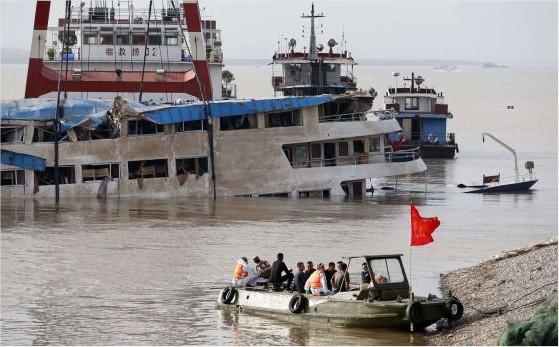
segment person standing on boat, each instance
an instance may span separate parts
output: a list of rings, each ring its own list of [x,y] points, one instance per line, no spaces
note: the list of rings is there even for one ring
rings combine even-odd
[[[331,293],[327,286],[325,272],[325,266],[321,263],[317,266],[317,270],[313,272],[307,281],[305,285],[305,289],[307,292],[310,291],[312,295],[327,295]]]
[[[246,257],[241,257],[243,258],[238,259],[237,263],[234,269],[233,274],[232,284],[236,286],[243,286],[248,282],[249,274],[247,270],[248,270],[248,261]]]
[[[278,253],[276,261],[272,264],[271,275],[271,283],[273,283],[275,287],[280,287],[283,282],[287,281],[287,288],[290,288],[292,282],[294,277],[292,270],[289,270],[283,261],[284,258],[283,253]],[[282,274],[285,273],[285,275]]]
[[[298,262],[297,265],[298,270],[299,270],[296,274],[294,280],[294,290],[295,290],[299,293],[305,293],[305,283],[307,279],[305,272],[305,267],[303,262]]]

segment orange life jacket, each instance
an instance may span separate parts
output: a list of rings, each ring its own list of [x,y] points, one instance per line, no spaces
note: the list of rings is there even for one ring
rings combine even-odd
[[[240,264],[237,264],[234,270],[233,275],[234,279],[241,279],[248,276],[248,271],[247,273],[244,269],[244,265]]]
[[[321,277],[321,272],[317,270],[311,274],[310,281],[310,285],[312,289],[317,289],[322,288]]]

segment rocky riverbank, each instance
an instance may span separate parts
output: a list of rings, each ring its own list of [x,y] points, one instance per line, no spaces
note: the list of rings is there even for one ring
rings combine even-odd
[[[523,321],[533,316],[546,299],[557,295],[557,282],[558,274],[557,269],[558,253],[557,240],[553,239],[527,247],[500,254],[476,266],[457,270],[441,275],[440,282],[442,294],[450,291],[464,303],[464,317],[451,328],[427,337],[427,343],[431,345],[495,345],[509,322]]]

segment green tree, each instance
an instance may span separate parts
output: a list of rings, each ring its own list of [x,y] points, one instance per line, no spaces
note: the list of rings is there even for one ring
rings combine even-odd
[[[224,70],[222,73],[222,80],[226,87],[234,80],[235,80],[234,74],[228,70]]]

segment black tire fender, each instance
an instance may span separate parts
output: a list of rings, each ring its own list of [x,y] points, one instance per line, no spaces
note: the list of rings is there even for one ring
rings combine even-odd
[[[233,303],[236,299],[238,295],[238,291],[232,286],[228,286],[223,289],[221,295],[221,302],[224,304],[229,304]]]
[[[307,304],[307,298],[303,295],[301,294],[297,294],[292,297],[289,302],[289,311],[296,314],[300,313],[303,311]]]
[[[463,305],[457,298],[453,297],[452,297],[446,301],[445,304],[446,318],[451,319],[449,320],[455,321],[459,320],[462,316],[464,311]]]
[[[407,306],[406,311],[406,316],[409,322],[414,324],[415,325],[420,325],[423,321],[423,308],[421,302],[417,301],[413,302]]]

